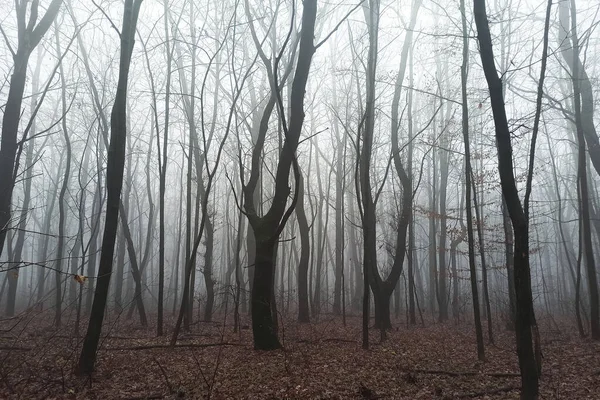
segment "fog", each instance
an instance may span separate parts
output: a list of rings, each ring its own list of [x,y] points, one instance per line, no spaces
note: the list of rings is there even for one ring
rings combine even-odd
[[[600,338],[599,306],[596,266],[600,236],[598,192],[600,159],[596,117],[599,64],[598,3],[585,0],[552,2],[547,19],[547,1],[474,1],[487,12],[487,18],[469,2],[403,1],[207,1],[20,1],[0,4],[0,111],[3,115],[0,160],[0,313],[11,322],[43,317],[48,325],[74,330],[84,338],[79,371],[92,372],[100,334],[110,321],[129,321],[176,343],[180,334],[212,320],[228,320],[238,328],[249,324],[256,349],[274,349],[282,346],[277,326],[289,319],[314,323],[327,318],[362,317],[362,346],[369,347],[369,326],[384,335],[394,327],[428,322],[464,324],[476,332],[480,360],[484,335],[493,344],[495,331],[516,329],[524,394],[535,372],[526,373],[527,346],[532,356],[539,340],[536,317],[555,327],[563,323],[596,340]],[[489,24],[491,48],[483,35],[483,21]]]

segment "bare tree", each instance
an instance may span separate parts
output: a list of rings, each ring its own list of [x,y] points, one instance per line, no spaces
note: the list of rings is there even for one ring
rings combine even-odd
[[[517,351],[522,382],[521,399],[536,399],[538,395],[538,382],[541,371],[541,362],[539,358],[539,340],[533,305],[529,258],[530,251],[529,242],[529,208],[537,133],[539,128],[548,43],[548,32],[552,1],[548,1],[545,23],[540,77],[538,84],[535,118],[530,149],[529,164],[525,197],[522,206],[517,190],[513,168],[513,158],[511,138],[504,102],[502,83],[496,69],[486,8],[485,0],[474,0],[474,12],[478,33],[481,60],[489,90],[494,119],[496,142],[498,154],[498,166],[503,194],[513,227],[514,237],[514,259],[516,306],[516,316],[515,323]]]
[[[26,137],[27,129],[21,140],[17,138],[22,114],[21,109],[26,82],[28,65],[30,56],[50,27],[56,16],[62,4],[62,0],[53,0],[39,21],[39,0],[33,0],[29,8],[29,18],[27,18],[28,2],[16,2],[17,30],[17,42],[15,50],[2,30],[7,46],[13,57],[13,66],[8,95],[4,109],[0,147],[0,255],[2,254],[7,234],[11,227],[11,207],[12,195],[17,177],[18,156],[21,154],[19,150],[23,144]],[[9,289],[9,301],[7,305],[7,311],[11,316],[14,312],[14,295],[18,279],[18,273],[7,274]]]
[[[77,370],[79,374],[91,374],[94,368],[106,305],[111,275],[118,222],[121,191],[123,183],[127,129],[127,120],[126,111],[128,79],[137,21],[142,0],[125,0],[122,28],[119,33],[121,45],[118,83],[111,115],[111,135],[107,163],[107,194],[108,192],[106,219],[104,229],[97,284],[89,322],[80,357]]]

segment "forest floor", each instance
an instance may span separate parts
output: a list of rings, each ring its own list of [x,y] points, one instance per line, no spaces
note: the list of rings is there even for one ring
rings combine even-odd
[[[156,338],[152,329],[143,329],[131,322],[112,321],[106,324],[93,377],[76,377],[72,372],[80,351],[82,340],[74,335],[73,327],[51,328],[52,319],[49,315],[0,321],[0,398],[5,399],[277,399],[449,399],[470,398],[493,399],[518,399],[520,385],[513,333],[496,327],[494,345],[486,344],[486,362],[478,362],[473,328],[467,324],[429,324],[407,328],[403,321],[396,321],[397,326],[382,343],[378,332],[372,331],[370,350],[361,349],[360,317],[349,317],[345,328],[339,318],[321,316],[320,321],[306,326],[287,320],[279,331],[285,350],[267,352],[253,351],[251,331],[246,320],[240,333],[234,333],[230,324],[200,322],[194,326],[192,332],[181,335],[177,348],[168,348],[169,337]],[[540,389],[542,399],[600,399],[600,344],[579,338],[572,330],[553,328],[540,321],[543,358],[543,372]],[[174,321],[169,320],[165,331],[170,332]]]

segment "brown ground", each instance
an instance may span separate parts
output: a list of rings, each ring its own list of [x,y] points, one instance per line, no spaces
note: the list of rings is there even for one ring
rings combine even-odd
[[[173,349],[142,347],[167,344],[168,338],[155,339],[153,330],[142,330],[130,323],[111,323],[106,325],[104,336],[110,329],[110,337],[104,339],[93,379],[75,377],[72,372],[82,342],[74,337],[72,327],[65,327],[58,331],[51,327],[50,315],[0,321],[0,398],[15,399],[175,399],[376,399],[450,399],[455,398],[518,399],[519,378],[512,333],[496,328],[496,346],[486,345],[487,363],[477,362],[474,334],[469,326],[431,324],[407,329],[405,325],[389,333],[387,341],[380,343],[378,332],[372,332],[370,351],[361,350],[360,318],[348,318],[348,327],[343,327],[340,320],[324,315],[319,322],[304,327],[288,320],[281,334],[286,351],[261,352],[253,350],[251,331],[245,328],[241,334],[233,334],[230,324],[224,330],[219,323],[198,323],[191,334],[181,337],[179,344],[192,346]],[[572,331],[552,329],[542,322],[543,372],[540,391],[543,399],[600,399],[600,344],[580,339]]]

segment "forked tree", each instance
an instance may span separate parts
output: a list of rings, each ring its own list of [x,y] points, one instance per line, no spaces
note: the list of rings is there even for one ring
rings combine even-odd
[[[272,297],[275,263],[275,250],[280,235],[293,211],[298,199],[299,176],[300,172],[296,157],[296,152],[305,116],[304,101],[311,61],[316,48],[314,41],[317,0],[305,0],[303,3],[302,26],[300,34],[298,54],[289,102],[289,120],[284,116],[287,114],[282,101],[282,88],[278,76],[279,62],[282,52],[276,57],[270,78],[271,96],[277,103],[284,133],[284,138],[275,173],[275,188],[271,205],[264,214],[260,215],[255,199],[255,190],[258,183],[261,157],[267,129],[261,129],[252,153],[252,162],[250,176],[247,182],[243,184],[244,209],[255,238],[255,260],[253,282],[251,296],[251,306],[254,347],[261,350],[269,350],[281,347],[277,334],[277,329],[272,313]],[[295,179],[294,199],[288,208],[287,204],[290,193],[289,176],[293,167]],[[293,24],[286,39],[285,48],[291,37],[293,28]],[[260,123],[268,126],[269,114]],[[291,12],[295,15],[295,9]]]
[[[529,204],[531,193],[537,135],[539,126],[548,47],[548,34],[552,0],[548,0],[544,31],[540,78],[538,82],[535,115],[530,148],[528,171],[525,196],[522,205],[518,192],[514,175],[511,136],[505,107],[502,81],[497,72],[486,8],[485,0],[474,0],[474,13],[480,48],[479,52],[489,91],[494,120],[499,172],[502,192],[512,224],[514,235],[514,271],[516,303],[515,328],[516,334],[516,344],[522,383],[521,399],[538,399],[538,384],[541,367],[539,344],[539,336],[534,312],[529,257],[530,253],[529,238]]]

